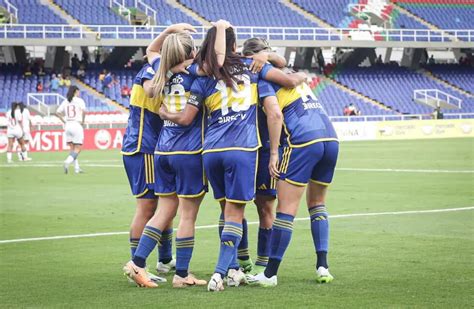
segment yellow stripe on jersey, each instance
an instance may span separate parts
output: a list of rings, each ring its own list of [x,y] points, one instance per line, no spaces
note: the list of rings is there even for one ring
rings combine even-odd
[[[294,88],[280,88],[277,92],[276,94],[281,111],[282,110],[287,106],[299,99],[301,98],[301,90],[297,89],[302,87],[301,85]]]
[[[210,113],[211,113],[222,108],[222,103],[223,101],[221,91],[217,91],[205,99],[205,103]],[[231,88],[227,87],[227,106],[230,111],[233,105],[244,105],[246,98],[245,96],[240,97],[236,97],[234,94],[235,91]],[[253,82],[250,86],[251,96],[251,105],[256,105],[258,101],[258,97],[257,84]],[[245,85],[238,85],[239,92],[244,90]]]
[[[186,103],[190,95],[189,91],[182,94],[167,94],[163,96],[163,99],[162,104],[165,104],[166,108],[171,112],[180,112],[185,109]]]
[[[131,94],[130,105],[131,105],[146,109],[151,112],[158,114],[161,105],[162,99],[161,97],[157,98],[149,98],[146,94],[144,89],[141,85],[135,84],[134,84],[132,88]]]

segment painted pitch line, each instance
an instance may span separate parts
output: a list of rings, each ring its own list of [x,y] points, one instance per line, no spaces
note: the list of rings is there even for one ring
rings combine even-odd
[[[474,170],[459,170],[427,169],[403,169],[381,168],[336,168],[336,170],[341,171],[347,171],[370,172],[386,172],[409,173],[446,173],[469,174],[473,174]],[[47,168],[54,167],[58,168],[62,167],[61,162],[56,163],[35,163],[15,164],[17,163],[9,164],[0,164],[0,168],[6,168],[31,167]],[[81,164],[81,166],[88,167],[115,168],[123,168],[123,164],[113,164],[91,163],[87,163],[85,164]]]
[[[331,214],[330,219],[342,218],[361,217],[386,216],[395,215],[420,214],[440,213],[449,212],[456,212],[463,211],[474,210],[474,206],[468,206],[470,207],[450,208],[441,209],[423,210],[401,211],[385,212],[363,213],[332,215]],[[20,239],[0,240],[0,244],[16,243],[27,242],[51,240],[58,240],[78,238],[87,238],[104,236],[127,235],[130,233],[126,231],[124,232],[112,232],[96,233],[72,235],[54,236],[45,237],[27,238]],[[196,229],[206,229],[217,228],[219,225],[214,224],[212,225],[208,225],[196,226]],[[309,220],[309,217],[302,218],[295,218],[295,221],[300,221]],[[259,221],[247,222],[248,225],[255,225],[259,224]]]

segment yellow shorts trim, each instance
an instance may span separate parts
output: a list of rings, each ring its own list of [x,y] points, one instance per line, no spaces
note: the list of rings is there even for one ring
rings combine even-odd
[[[132,152],[127,152],[121,151],[120,153],[123,155],[127,156],[131,156],[137,154],[139,151],[139,149],[136,150]]]
[[[166,193],[159,193],[155,192],[155,195],[160,196],[167,196],[176,195],[176,192]]]
[[[311,179],[310,178],[310,182],[321,185],[326,186],[328,186],[332,183],[327,183],[318,181]]]
[[[283,180],[293,185],[303,187],[307,186],[307,183],[303,183],[294,181],[287,178]]]
[[[289,143],[289,146],[293,148],[301,148],[310,145],[320,142],[333,141],[339,142],[337,138],[320,138],[322,139],[317,139],[312,141],[301,144],[296,145]]]
[[[195,198],[203,196],[206,192],[205,190],[202,190],[200,193],[192,195],[182,195],[178,194],[177,196],[180,198]]]
[[[233,150],[238,151],[247,151],[249,152],[256,151],[262,146],[260,145],[257,146],[253,148],[234,147],[225,148],[211,149],[205,150],[204,149],[203,154],[214,152],[233,151]]]
[[[223,197],[221,198],[220,198],[215,199],[219,202],[223,201],[227,198]]]
[[[153,153],[160,155],[176,155],[180,154],[187,155],[199,154],[202,153],[202,147],[201,149],[194,151],[180,151],[166,152],[156,151]]]
[[[248,200],[244,201],[246,200],[236,200],[225,198],[226,201],[234,203],[245,204],[249,203],[253,201],[254,201],[254,199]]]
[[[137,198],[138,198],[143,196],[147,194],[149,190],[148,187],[146,190],[139,194],[135,195],[133,196]]]

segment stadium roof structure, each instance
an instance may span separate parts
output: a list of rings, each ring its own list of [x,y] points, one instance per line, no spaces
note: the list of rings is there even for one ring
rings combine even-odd
[[[377,31],[368,29],[338,28],[258,27],[235,27],[239,44],[250,37],[261,37],[267,39],[273,46],[286,47],[395,47],[418,48],[474,48],[474,30],[438,30],[416,29],[386,29],[382,31]],[[155,37],[164,30],[166,26],[99,25],[59,25],[17,24],[5,24],[0,26],[0,41],[3,46],[139,46],[145,46]],[[192,34],[198,45],[203,41],[209,26],[197,26],[196,33]]]

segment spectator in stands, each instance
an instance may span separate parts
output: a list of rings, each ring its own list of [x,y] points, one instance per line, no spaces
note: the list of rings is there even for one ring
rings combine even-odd
[[[60,87],[64,87],[64,79],[61,74],[58,74],[59,85]]]
[[[444,118],[444,114],[441,112],[441,108],[440,107],[436,107],[438,108],[435,108],[432,114],[433,119],[442,119]]]
[[[78,79],[83,80],[85,76],[85,72],[84,67],[85,66],[81,65],[78,70],[77,73],[77,75]]]
[[[83,67],[87,67],[89,63],[89,56],[88,52],[84,51],[83,51],[82,55],[82,59],[81,63],[85,66]]]
[[[24,77],[27,78],[31,77],[32,75],[31,65],[29,64],[28,64],[25,69],[24,73]]]
[[[344,106],[343,113],[344,116],[348,116],[350,115],[350,111],[348,106],[346,106],[348,105]]]
[[[430,58],[429,57],[429,62],[428,60],[429,65],[434,65],[436,62],[432,54]]]
[[[103,87],[103,91],[104,93],[107,97],[110,96],[110,89],[113,85],[113,76],[111,72],[108,72],[105,76],[102,83]]]
[[[131,91],[129,87],[125,84],[121,89],[121,94],[122,98],[129,98],[130,96],[130,91]]]
[[[383,64],[382,55],[381,54],[377,57],[376,62],[376,64]]]
[[[57,92],[59,88],[59,80],[55,74],[53,74],[52,77],[50,84],[50,91],[55,92]]]
[[[353,103],[350,103],[349,108],[348,106],[349,116],[355,116],[360,115],[360,112]]]
[[[100,55],[100,51],[98,48],[95,52],[95,63],[96,65],[100,64],[101,54]]]
[[[36,91],[39,92],[43,92],[43,85],[41,81],[38,81],[36,87]]]
[[[71,60],[71,67],[73,72],[74,70],[74,72],[78,70],[80,65],[80,61],[77,55],[78,54],[74,54],[74,55]]]
[[[68,89],[71,85],[71,81],[69,76],[66,76],[64,80],[64,87],[68,87]]]

